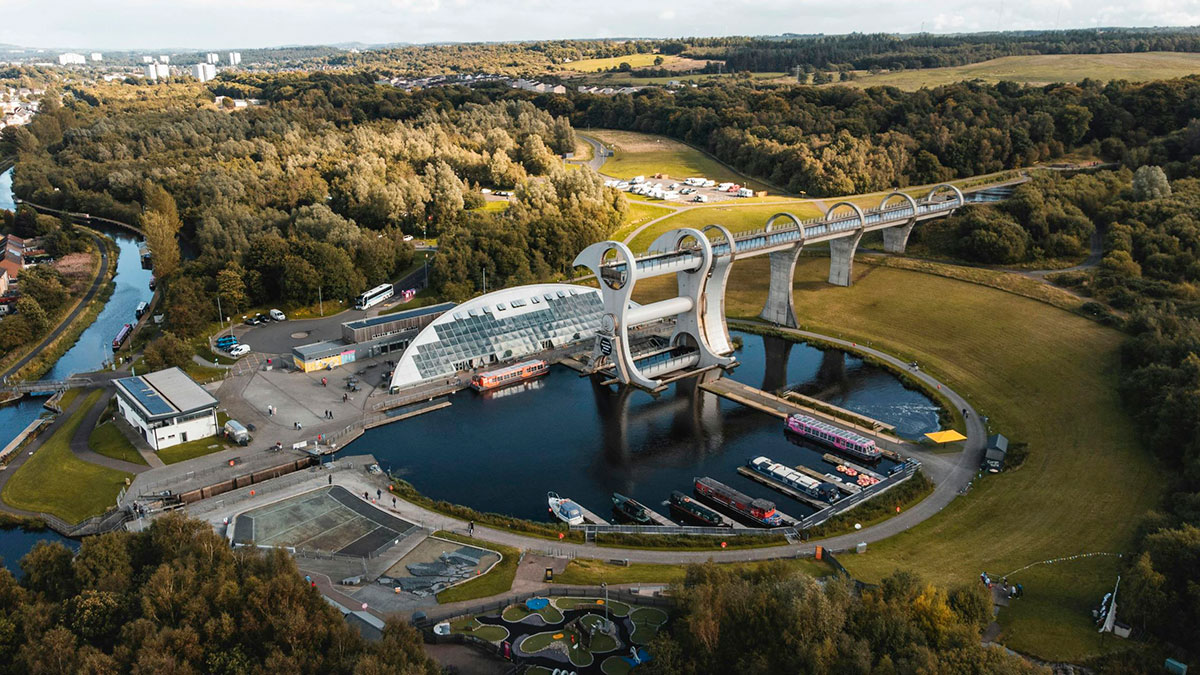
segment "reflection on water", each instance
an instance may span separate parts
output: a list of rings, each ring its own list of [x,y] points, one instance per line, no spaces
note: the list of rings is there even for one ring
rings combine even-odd
[[[136,236],[119,229],[105,229],[104,232],[115,240],[119,249],[116,274],[113,279],[114,291],[95,321],[81,335],[78,341],[53,366],[42,379],[55,380],[64,379],[72,374],[94,371],[102,368],[104,363],[112,358],[111,341],[125,323],[136,323],[135,309],[140,302],[149,302],[153,295],[148,286],[152,272],[141,267],[139,251],[140,243]]]
[[[534,519],[546,519],[545,493],[552,489],[602,515],[609,515],[611,492],[620,492],[668,515],[663,503],[673,489],[689,492],[693,477],[708,475],[753,496],[774,500],[783,512],[801,518],[813,510],[737,473],[737,467],[761,454],[792,466],[802,464],[826,473],[834,468],[821,459],[825,451],[794,445],[785,438],[782,421],[699,390],[695,379],[683,380],[656,397],[639,390],[610,387],[557,366],[530,387],[483,397],[470,389],[451,396],[451,407],[367,431],[345,454],[369,452],[427,495],[480,509]],[[744,345],[737,355],[741,364],[731,376],[755,387],[804,390],[834,404],[882,419],[910,435],[936,429],[937,407],[919,392],[907,390],[892,375],[845,353],[741,333]],[[884,459],[878,469],[885,472],[894,464]]]

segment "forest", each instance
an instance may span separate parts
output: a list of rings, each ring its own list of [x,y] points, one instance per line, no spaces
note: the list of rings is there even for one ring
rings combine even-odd
[[[1047,54],[1088,54],[1160,51],[1200,52],[1200,30],[1188,28],[1104,28],[1055,31],[1022,31],[943,35],[930,33],[912,35],[872,34],[824,35],[774,38],[766,37],[695,38],[686,40],[686,56],[698,59],[724,60],[726,72],[787,72],[797,66],[826,70],[895,70],[958,66],[1005,56]]]
[[[209,90],[192,82],[156,86],[112,85],[65,97],[61,106],[50,96],[31,125],[4,130],[0,152],[18,154],[15,194],[37,204],[106,216],[141,226],[155,259],[155,274],[166,285],[167,329],[180,339],[194,337],[215,315],[215,296],[220,292],[227,315],[273,302],[301,306],[323,299],[348,301],[367,288],[400,275],[414,263],[413,246],[404,237],[438,238],[440,251],[430,275],[445,297],[462,300],[481,288],[484,267],[493,284],[518,283],[565,273],[578,249],[605,236],[621,222],[626,202],[591,171],[566,171],[558,155],[575,148],[575,136],[567,118],[542,111],[526,100],[445,100],[440,91],[414,95],[399,92],[402,106],[388,107],[372,87],[353,77],[342,80],[297,76],[259,79],[247,74],[247,83],[270,81],[272,86],[253,89],[270,103],[234,113],[216,108]],[[484,186],[515,191],[510,209],[482,211]],[[230,83],[217,89],[253,88],[253,84]]]
[[[1198,172],[1194,151],[1200,136],[1200,77],[1138,84],[1093,81],[1037,87],[1004,82],[995,85],[969,82],[911,92],[888,88],[815,87],[724,82],[671,93],[655,89],[628,96],[573,95],[568,101],[552,96],[535,97],[539,105],[556,110],[569,109],[573,126],[628,129],[666,135],[699,146],[735,168],[795,193],[822,196],[859,193],[965,177],[1031,165],[1083,147],[1102,158],[1135,167],[1150,163],[1163,166],[1172,178]]]
[[[302,576],[286,551],[235,550],[205,522],[173,515],[155,520],[146,530],[136,533],[122,531],[86,538],[77,554],[61,544],[40,542],[20,561],[20,581],[5,568],[0,571],[0,671],[51,675],[85,673],[199,673],[228,674],[257,672],[374,674],[399,673],[436,675],[442,670],[425,654],[419,634],[405,623],[389,622],[379,642],[367,642]]]
[[[879,586],[857,591],[851,581],[839,577],[820,583],[781,562],[741,574],[713,564],[691,566],[684,583],[675,590],[679,616],[649,647],[655,659],[644,667],[650,675],[673,675],[798,673],[852,675],[874,673],[952,673],[966,675],[1016,675],[1043,671],[1002,650],[981,646],[981,630],[991,619],[991,599],[981,583],[939,589],[901,571],[884,579]]]

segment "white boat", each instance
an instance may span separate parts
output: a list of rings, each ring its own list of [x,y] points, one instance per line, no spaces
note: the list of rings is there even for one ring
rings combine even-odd
[[[548,501],[549,509],[553,515],[569,525],[580,525],[584,524],[583,511],[576,503],[569,499],[560,497],[556,492],[552,491],[548,493]]]

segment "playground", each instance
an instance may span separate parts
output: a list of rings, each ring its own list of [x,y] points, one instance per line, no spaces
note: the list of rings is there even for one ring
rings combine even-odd
[[[233,540],[235,544],[250,544],[333,553],[363,558],[372,558],[395,543],[417,526],[390,515],[340,486],[329,486],[248,511],[236,516]]]
[[[581,673],[625,674],[653,657],[643,648],[668,621],[668,614],[662,609],[597,598],[535,597],[523,603],[510,605],[498,614],[464,617],[450,623],[450,631],[497,644],[509,642],[514,660],[534,667],[529,672],[550,672],[564,668]]]

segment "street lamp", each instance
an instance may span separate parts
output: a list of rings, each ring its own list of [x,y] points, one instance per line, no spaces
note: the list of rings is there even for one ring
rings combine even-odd
[[[608,599],[607,585],[606,582],[602,582],[601,587],[604,593],[604,608],[605,614],[604,618],[605,620],[604,627],[606,633],[609,629],[608,604],[609,604]]]

